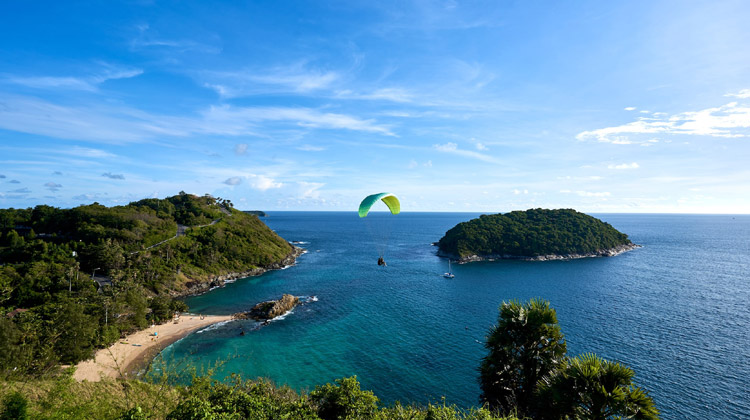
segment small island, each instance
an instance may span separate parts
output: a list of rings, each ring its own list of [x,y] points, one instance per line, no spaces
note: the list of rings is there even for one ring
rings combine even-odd
[[[617,230],[609,224],[593,217],[572,209],[531,209],[524,211],[514,211],[506,214],[484,215],[472,220],[460,223],[448,231],[438,243],[438,255],[456,260],[460,263],[476,261],[500,259],[516,259],[541,261],[603,256],[613,256],[639,247],[628,239],[627,235]]]

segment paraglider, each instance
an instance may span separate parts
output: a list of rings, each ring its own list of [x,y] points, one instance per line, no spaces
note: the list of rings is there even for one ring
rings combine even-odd
[[[400,213],[400,202],[396,196],[390,193],[385,192],[370,195],[364,198],[359,206],[358,213],[360,218],[367,218],[371,208],[381,200],[387,207],[392,215],[396,215]],[[379,250],[378,266],[387,266],[384,257],[385,247],[388,238],[389,230],[385,224],[378,223],[378,226],[372,226],[368,223],[368,229],[370,229],[373,236],[377,236],[376,240]]]

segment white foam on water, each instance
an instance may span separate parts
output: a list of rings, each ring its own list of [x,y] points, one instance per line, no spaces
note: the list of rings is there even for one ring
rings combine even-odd
[[[196,334],[200,334],[204,332],[214,330],[228,323],[234,321],[232,320],[225,320],[227,321],[222,321],[208,326],[197,331],[196,330]]]

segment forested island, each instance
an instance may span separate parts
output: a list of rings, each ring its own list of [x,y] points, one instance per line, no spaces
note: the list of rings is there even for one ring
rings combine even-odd
[[[182,193],[165,199],[145,199],[122,206],[108,208],[97,203],[66,209],[42,205],[26,209],[0,209],[0,368],[0,374],[40,374],[60,364],[73,364],[91,357],[94,349],[108,346],[123,336],[152,324],[170,320],[175,312],[186,310],[185,303],[174,298],[202,292],[223,284],[226,279],[254,275],[292,263],[300,251],[277,235],[255,216],[234,209],[230,200]]]
[[[608,223],[572,209],[531,209],[524,211],[515,211],[504,214],[484,215],[466,222],[460,223],[446,232],[437,244],[439,255],[465,262],[493,259],[517,259],[536,260],[567,259],[598,256],[612,256],[638,247],[629,240],[627,235],[618,231]]]

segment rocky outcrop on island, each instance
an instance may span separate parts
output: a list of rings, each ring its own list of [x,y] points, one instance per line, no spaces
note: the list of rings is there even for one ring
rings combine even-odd
[[[550,210],[542,209],[531,209],[526,211],[516,211],[504,214],[486,215],[457,225],[448,231],[437,243],[439,256],[450,258],[460,263],[501,259],[514,259],[535,261],[564,260],[590,257],[613,256],[640,247],[631,242],[626,234],[620,232],[607,223],[588,215],[569,209]]]
[[[502,259],[511,259],[529,261],[541,261],[564,260],[568,260],[593,257],[611,257],[641,247],[641,245],[633,244],[623,245],[608,249],[598,250],[594,252],[582,254],[558,254],[531,256],[519,256],[507,254],[499,255],[500,254],[478,255],[475,254],[457,258],[453,255],[446,255],[438,251],[438,255],[443,257],[455,259],[460,264],[471,262],[486,261],[492,261]]]
[[[238,319],[253,319],[257,321],[267,321],[282,315],[288,312],[301,303],[298,297],[288,294],[283,294],[282,298],[278,300],[272,300],[259,303],[256,305],[248,312],[237,313],[233,315],[233,318]]]
[[[176,293],[175,296],[189,296],[202,294],[218,287],[223,287],[225,284],[237,279],[255,276],[258,276],[270,270],[281,269],[295,264],[296,259],[306,251],[304,249],[290,244],[293,250],[283,259],[277,262],[268,265],[264,267],[255,267],[245,271],[228,273],[221,275],[214,276],[204,281],[197,281],[195,280],[185,283],[185,290],[180,293]]]

